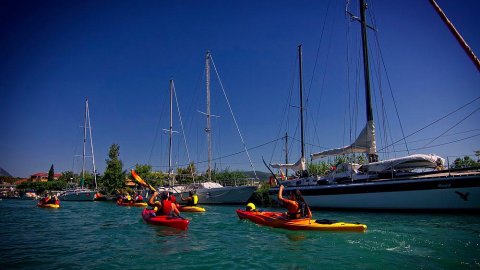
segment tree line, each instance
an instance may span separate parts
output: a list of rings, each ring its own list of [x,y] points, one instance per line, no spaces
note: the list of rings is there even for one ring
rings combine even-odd
[[[126,184],[131,179],[130,171],[124,169],[123,164],[120,158],[120,146],[117,144],[112,144],[109,149],[108,157],[105,161],[106,167],[103,175],[97,175],[97,184],[99,192],[109,195],[113,195],[128,192],[132,192],[131,188]],[[27,181],[18,185],[16,189],[23,190],[34,190],[40,193],[53,190],[62,190],[66,188],[70,185],[77,185],[83,181],[83,186],[89,188],[95,188],[94,177],[94,173],[85,171],[82,179],[82,175],[69,171],[62,172],[60,177],[56,180],[54,178],[54,166],[51,165],[48,175],[48,181],[44,182],[35,182]],[[135,164],[135,171],[144,179],[154,186],[164,186],[172,184],[168,172],[158,171],[153,171],[151,165],[143,164]],[[175,180],[177,184],[188,184],[206,180],[206,174],[198,174],[194,163],[190,163],[186,168],[177,168],[175,174]],[[247,177],[243,172],[234,170],[228,168],[221,171],[212,170],[211,175],[211,180],[222,184],[229,185],[225,182],[229,179],[243,179]],[[8,177],[2,177],[9,182],[13,182],[18,180],[18,178]]]

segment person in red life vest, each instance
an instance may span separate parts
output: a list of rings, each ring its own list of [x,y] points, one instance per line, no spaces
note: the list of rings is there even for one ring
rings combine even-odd
[[[170,193],[168,198],[172,203],[173,205],[174,203],[177,208],[177,210],[180,206],[177,202],[175,195],[172,193]]]
[[[283,198],[282,194],[284,189],[284,185],[281,185],[279,190],[278,197],[279,202],[283,202],[284,205],[287,209],[287,218],[290,219],[311,218],[312,214],[309,208],[305,202],[299,190],[297,190],[293,193],[292,194],[291,199],[287,199]]]
[[[143,197],[140,192],[136,195],[135,200],[135,202],[143,202]]]
[[[60,202],[57,196],[55,195],[51,196],[51,197],[48,203],[51,204],[55,204],[59,205],[60,203]]]
[[[167,192],[163,192],[161,196],[162,211],[164,215],[173,216],[179,216],[180,214],[180,212],[176,206],[176,204],[169,200],[169,197]]]
[[[150,197],[147,203],[148,205],[148,206],[152,207],[156,215],[161,215],[163,214],[162,209],[162,203],[159,201],[157,201],[155,200],[158,195],[158,193],[156,190]]]
[[[51,199],[49,195],[46,193],[44,197],[44,198],[41,199],[39,203],[42,205],[48,204],[50,203],[50,199]]]

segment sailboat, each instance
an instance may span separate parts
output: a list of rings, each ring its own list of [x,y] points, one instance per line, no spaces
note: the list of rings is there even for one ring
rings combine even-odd
[[[305,200],[310,207],[326,209],[371,210],[378,210],[459,211],[480,211],[480,170],[476,168],[452,169],[444,169],[445,159],[437,155],[416,154],[403,157],[379,161],[376,150],[375,129],[371,100],[367,42],[367,25],[365,17],[366,4],[365,0],[360,0],[360,18],[355,18],[360,21],[363,50],[365,92],[366,100],[367,123],[354,142],[350,145],[315,153],[311,155],[312,160],[323,157],[359,153],[368,155],[368,163],[363,165],[354,163],[344,163],[339,165],[327,175],[322,177],[310,176],[306,173],[297,178],[283,182],[286,192],[300,190]],[[305,172],[305,159],[302,144],[302,158],[294,164],[272,164],[272,168],[287,168]],[[273,187],[268,190],[271,198],[275,199],[279,188]]]
[[[206,115],[207,125],[205,129],[207,137],[208,149],[208,162],[206,174],[207,180],[204,182],[197,182],[185,187],[183,195],[187,196],[188,192],[185,190],[195,190],[198,197],[198,204],[245,204],[255,191],[257,187],[253,185],[248,185],[222,186],[221,184],[212,181],[212,171],[211,160],[212,162],[211,119],[212,116],[210,108],[210,73],[211,53],[207,51],[205,60],[206,82],[206,112],[201,114]],[[248,152],[245,147],[245,150],[248,156]]]
[[[59,199],[63,201],[94,201],[97,187],[96,174],[95,160],[94,155],[92,135],[89,110],[88,99],[86,99],[85,104],[85,109],[83,131],[83,143],[82,162],[82,166],[80,186],[76,184],[71,188],[66,189],[59,194]],[[87,187],[84,182],[85,178],[85,170],[86,152],[87,128],[90,141],[90,145],[91,155],[93,167],[93,174],[95,189],[93,190]]]

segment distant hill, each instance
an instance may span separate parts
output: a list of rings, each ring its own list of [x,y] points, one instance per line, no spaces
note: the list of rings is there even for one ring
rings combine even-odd
[[[268,180],[271,174],[266,172],[258,171],[256,171],[256,173],[259,179],[264,181]],[[254,172],[252,171],[244,171],[243,173],[249,178],[254,178],[255,176]]]
[[[12,177],[12,175],[10,174],[2,168],[0,166],[0,176],[5,176]]]

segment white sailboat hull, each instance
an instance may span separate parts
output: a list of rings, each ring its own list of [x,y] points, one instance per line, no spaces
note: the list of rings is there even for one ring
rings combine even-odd
[[[74,190],[71,190],[65,191],[58,196],[58,198],[62,201],[94,201],[96,191],[89,190],[85,189],[78,189]]]
[[[414,180],[414,179],[395,181],[383,181],[354,184],[336,185],[288,187],[286,191],[298,189],[302,192],[304,199],[311,208],[336,209],[363,210],[460,210],[480,210],[480,175],[475,176],[455,177],[455,179],[430,179]],[[278,188],[270,189],[270,196],[275,199],[278,192]]]
[[[255,191],[257,187],[253,186],[226,186],[228,187],[208,188],[200,188],[196,189],[196,193],[198,197],[198,204],[245,204]],[[178,193],[174,195],[177,197],[177,202],[182,202]],[[187,192],[182,192],[182,196],[185,198],[189,196]]]
[[[305,197],[306,202],[313,207],[322,208],[364,209],[369,209],[416,210],[433,210],[478,209],[480,205],[480,187],[475,188],[448,189],[413,191],[386,192],[362,194],[338,195],[312,196]],[[456,192],[464,194],[469,193],[469,197],[478,199],[465,201]]]

